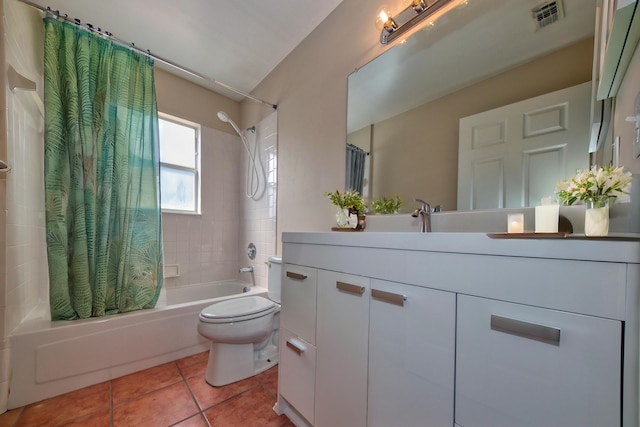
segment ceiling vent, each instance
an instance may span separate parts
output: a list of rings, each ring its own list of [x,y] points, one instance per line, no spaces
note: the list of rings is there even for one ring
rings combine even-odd
[[[564,14],[561,0],[552,0],[544,3],[532,10],[532,16],[536,30],[537,30],[552,24],[560,19],[564,18]]]

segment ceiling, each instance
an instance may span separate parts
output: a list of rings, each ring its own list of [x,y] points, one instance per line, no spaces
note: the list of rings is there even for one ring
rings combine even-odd
[[[323,21],[342,0],[268,0],[184,0],[118,0],[98,1],[76,0],[28,0],[33,4],[54,10],[110,32],[117,38],[144,50],[149,50],[154,55],[205,76],[249,93],[317,26]],[[237,101],[243,98],[217,85],[204,85]],[[157,61],[157,66],[175,72]]]

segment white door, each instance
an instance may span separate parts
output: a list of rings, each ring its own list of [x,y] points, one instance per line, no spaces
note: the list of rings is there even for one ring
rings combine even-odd
[[[542,197],[552,196],[557,182],[575,174],[576,169],[588,168],[588,160],[591,83],[587,82],[576,86],[536,97],[460,119],[459,132],[458,178],[457,210],[487,209],[532,206],[538,205]]]

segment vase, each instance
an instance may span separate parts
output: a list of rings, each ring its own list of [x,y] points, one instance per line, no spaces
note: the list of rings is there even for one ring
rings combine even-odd
[[[609,204],[608,197],[602,197],[602,198],[585,201],[586,208],[585,213],[585,235],[593,237],[600,236],[607,236],[609,229]]]
[[[337,227],[342,228],[348,227],[349,213],[347,209],[337,208],[336,211],[336,221]]]

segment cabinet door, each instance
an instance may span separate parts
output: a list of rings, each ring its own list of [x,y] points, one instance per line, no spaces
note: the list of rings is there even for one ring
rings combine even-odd
[[[317,331],[316,405],[315,417],[316,427],[334,427],[338,426],[361,427],[366,426],[368,329],[369,317],[369,278],[318,270]]]
[[[456,423],[464,427],[526,426],[565,427],[569,426],[596,427],[620,425],[621,371],[621,322],[605,319],[468,296],[458,296],[456,376]]]
[[[456,299],[453,293],[390,282],[372,280],[371,285],[369,348],[368,425],[372,427],[404,426],[436,427],[453,426],[454,402],[455,321]]]
[[[281,329],[280,347],[279,386],[279,394],[286,399],[287,402],[311,424],[314,424],[314,390],[316,355],[316,348],[295,335],[286,329]]]
[[[282,307],[280,317],[281,327],[287,329],[308,342],[315,345],[316,321],[316,278],[317,274],[316,269],[308,267],[299,266],[290,264],[285,264],[283,270],[281,297],[281,303]]]

